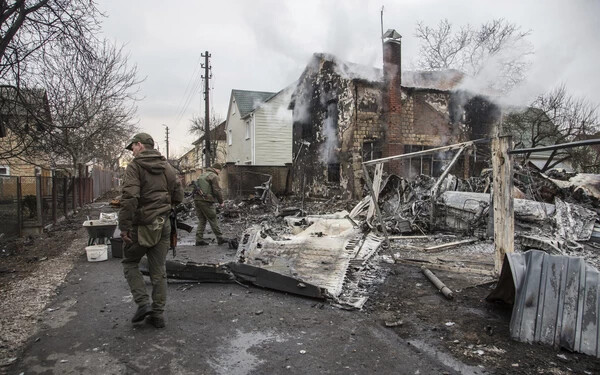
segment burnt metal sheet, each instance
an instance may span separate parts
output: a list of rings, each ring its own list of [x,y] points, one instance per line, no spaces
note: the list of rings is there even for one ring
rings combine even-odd
[[[354,228],[351,221],[347,220],[347,213],[326,215],[305,218],[310,222],[309,226],[299,233],[275,240],[259,227],[250,228],[245,231],[236,255],[239,263],[255,267],[293,280],[322,289],[330,297],[341,303],[357,308],[361,308],[366,298],[357,291],[362,271],[381,245],[382,239],[372,234],[364,235],[359,228]],[[270,288],[287,291],[285,284],[271,283]],[[232,269],[237,276],[237,269]]]
[[[327,294],[325,290],[309,283],[303,282],[298,279],[280,274],[264,269],[250,265],[232,262],[227,265],[233,272],[238,280],[248,282],[254,285],[262,287],[314,298],[324,299]]]
[[[167,278],[174,279],[204,282],[233,282],[235,277],[227,266],[227,264],[216,264],[188,262],[184,262],[171,260],[166,260],[166,270]],[[149,275],[147,259],[144,257],[140,262],[140,271],[145,275]]]
[[[600,314],[600,275],[597,269],[587,264],[583,258],[577,257],[550,255],[540,250],[531,250],[524,253],[507,253],[497,288],[487,299],[493,300],[507,291],[510,287],[511,281],[514,287],[514,304],[510,326],[511,339],[528,343],[539,342],[598,357],[600,356]]]

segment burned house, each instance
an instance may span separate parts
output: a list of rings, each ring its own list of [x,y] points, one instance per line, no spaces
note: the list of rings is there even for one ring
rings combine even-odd
[[[299,79],[290,106],[293,111],[293,191],[313,196],[329,196],[341,194],[347,197],[359,197],[363,195],[362,162],[386,156],[408,153],[479,138],[489,134],[498,114],[498,108],[483,97],[456,90],[464,75],[456,70],[440,71],[402,71],[401,66],[401,50],[400,35],[389,30],[384,45],[384,70],[344,62],[331,55],[315,53]],[[435,154],[389,163],[387,172],[409,177],[421,174],[439,176],[449,155]],[[463,163],[458,163],[459,175],[471,174],[475,163],[470,161],[474,155],[465,155]]]

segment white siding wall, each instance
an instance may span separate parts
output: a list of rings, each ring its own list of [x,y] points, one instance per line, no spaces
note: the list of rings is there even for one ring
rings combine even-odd
[[[255,111],[255,127],[254,131],[255,137],[255,165],[282,165],[292,162],[292,111],[287,109],[290,97],[289,93],[283,91]]]
[[[229,136],[229,130],[231,130],[232,141],[231,145],[227,144],[227,162],[231,162],[241,164],[245,164],[252,161],[252,148],[251,143],[252,139],[246,139],[246,128],[245,121],[240,118],[239,110],[232,96],[230,100],[229,117],[227,121],[227,136]]]

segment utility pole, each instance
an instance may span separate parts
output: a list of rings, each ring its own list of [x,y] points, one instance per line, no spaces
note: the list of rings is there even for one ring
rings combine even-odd
[[[169,159],[169,127],[167,125],[163,124],[164,127],[165,125],[166,131],[166,156],[167,162]]]
[[[205,58],[205,62],[200,66],[205,69],[203,77],[205,85],[204,89],[205,111],[204,137],[205,143],[205,150],[204,154],[205,158],[205,167],[210,167],[210,159],[211,154],[210,145],[210,125],[209,102],[209,80],[212,78],[212,74],[210,73],[211,67],[209,63],[209,59],[211,56],[208,51],[200,55]]]

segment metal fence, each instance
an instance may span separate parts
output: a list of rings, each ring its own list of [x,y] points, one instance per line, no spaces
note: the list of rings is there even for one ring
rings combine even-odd
[[[103,195],[103,194],[107,192],[118,188],[120,184],[119,183],[119,177],[118,173],[113,171],[107,170],[103,170],[98,168],[94,168],[91,173],[91,177],[93,181],[93,198],[96,199]]]
[[[95,182],[93,177],[85,178],[62,177],[22,176],[0,176],[0,236],[12,237],[17,236],[22,236],[27,229],[43,229],[46,225],[55,223],[62,217],[67,217],[75,209],[91,202],[100,195],[113,188],[111,184],[99,183],[100,187],[95,190]]]

